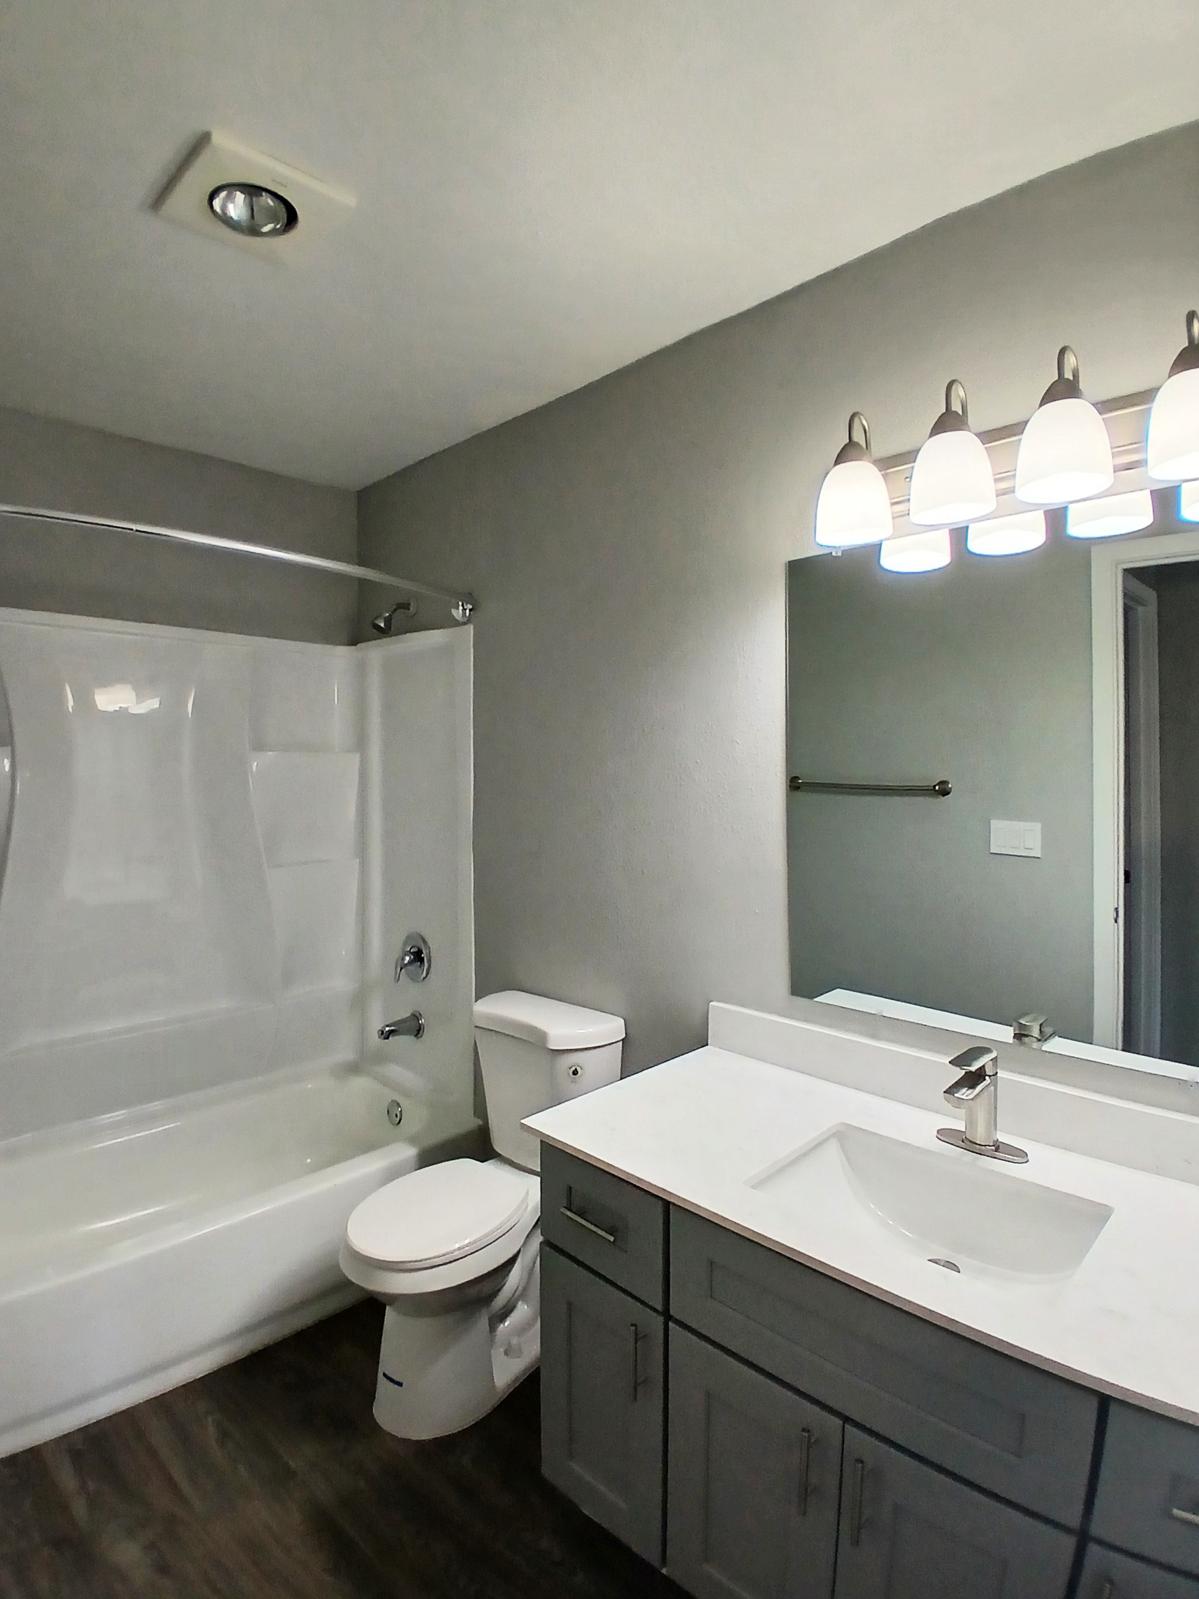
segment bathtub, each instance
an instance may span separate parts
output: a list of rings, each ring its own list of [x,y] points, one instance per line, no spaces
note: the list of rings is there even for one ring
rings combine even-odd
[[[0,1143],[0,1457],[38,1443],[201,1374],[331,1313],[360,1295],[339,1272],[336,1255],[350,1210],[369,1192],[424,1163],[480,1151],[482,1130],[463,1108],[427,1103],[356,1068],[282,1074],[253,1086],[208,1092]],[[387,1106],[399,1101],[403,1120],[393,1126]]]

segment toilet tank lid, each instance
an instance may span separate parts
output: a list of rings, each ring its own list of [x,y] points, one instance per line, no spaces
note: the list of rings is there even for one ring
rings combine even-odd
[[[623,1017],[520,991],[502,991],[475,1001],[474,1024],[478,1028],[522,1039],[552,1050],[577,1050],[619,1042],[626,1035]]]

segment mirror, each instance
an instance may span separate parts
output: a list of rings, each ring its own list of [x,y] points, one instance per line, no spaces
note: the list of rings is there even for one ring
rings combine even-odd
[[[797,995],[1011,1040],[1017,1018],[1041,1014],[1056,1035],[1045,1048],[1199,1079],[1199,527],[1174,519],[1174,494],[1162,494],[1155,523],[1144,535],[1088,542],[1065,537],[1059,513],[1049,513],[1049,541],[1036,551],[1003,558],[968,555],[959,530],[949,567],[916,576],[881,570],[877,547],[797,559],[788,568],[788,846],[791,989]],[[915,785],[917,793],[828,790],[822,784]]]

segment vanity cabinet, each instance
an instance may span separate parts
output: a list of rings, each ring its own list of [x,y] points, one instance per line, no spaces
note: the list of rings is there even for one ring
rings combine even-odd
[[[542,1325],[542,1465],[545,1476],[597,1521],[656,1566],[662,1563],[662,1515],[664,1472],[664,1317],[547,1245],[541,1259]]]
[[[546,1475],[585,1510],[699,1599],[1100,1599],[1199,1599],[1199,1430],[1120,1404],[892,1306],[548,1147],[543,1160],[543,1464]],[[1107,1419],[1100,1456],[1095,1446],[1102,1409]]]

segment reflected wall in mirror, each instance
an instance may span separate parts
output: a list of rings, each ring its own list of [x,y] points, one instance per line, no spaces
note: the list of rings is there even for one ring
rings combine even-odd
[[[788,569],[788,845],[792,993],[1006,1039],[1022,1016],[1041,1013],[1057,1035],[1046,1048],[1191,1076],[1199,1055],[1199,529],[1173,519],[1173,495],[1161,495],[1155,525],[1141,536],[1091,543],[1065,538],[1056,512],[1044,547],[1005,559],[971,556],[956,531],[951,565],[916,577],[882,570],[876,548],[796,559]],[[796,782],[952,784],[949,796],[821,792]]]

